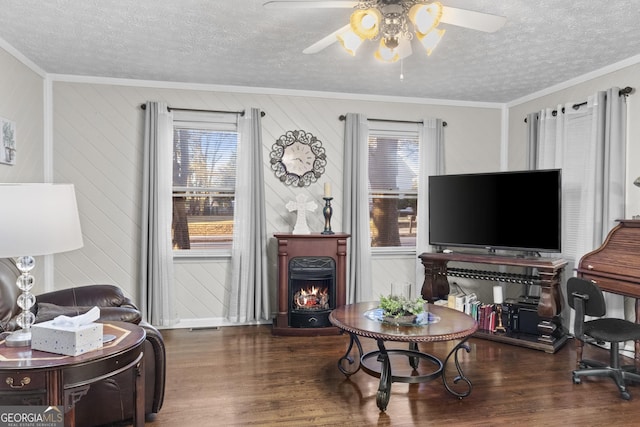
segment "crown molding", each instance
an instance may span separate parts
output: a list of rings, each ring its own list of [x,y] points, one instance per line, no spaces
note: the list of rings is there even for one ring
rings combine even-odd
[[[30,69],[44,79],[48,74],[41,68],[6,41],[2,38],[0,38],[0,47],[6,51],[11,55]]]
[[[275,95],[350,100],[386,102],[463,107],[501,109],[505,104],[501,103],[479,102],[424,98],[401,97],[347,93],[296,90],[276,88],[269,88],[223,85],[188,83],[164,81],[144,80],[99,77],[62,74],[49,74],[48,77],[55,82],[83,83],[139,87],[204,91],[255,94],[262,95]]]
[[[577,85],[588,81],[620,70],[640,63],[640,55],[634,56],[583,75],[549,87],[540,91],[533,93],[521,98],[512,101],[506,104],[510,108],[533,100]]]

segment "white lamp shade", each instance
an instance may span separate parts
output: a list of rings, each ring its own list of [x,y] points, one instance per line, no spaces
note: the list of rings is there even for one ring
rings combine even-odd
[[[352,55],[356,56],[355,55],[357,48],[362,44],[363,40],[361,37],[356,34],[353,30],[350,29],[344,33],[337,35],[337,38],[340,42],[345,50]]]
[[[352,31],[362,39],[372,39],[378,34],[380,21],[382,20],[382,14],[376,9],[365,9],[367,10],[358,9],[351,14],[350,23]]]
[[[83,246],[83,242],[74,188],[73,184],[49,184],[0,184],[0,257],[38,256],[52,254],[74,250]]]
[[[417,33],[417,37],[423,45],[429,57],[435,48],[436,48],[445,32],[445,29],[435,29],[424,35]]]
[[[443,12],[442,4],[436,2],[429,4],[415,4],[410,10],[408,16],[411,21],[414,25],[416,32],[426,34],[439,25]]]
[[[394,62],[400,59],[400,57],[398,53],[397,48],[390,48],[386,46],[384,39],[381,39],[378,50],[374,53],[374,57],[380,61],[385,62]]]

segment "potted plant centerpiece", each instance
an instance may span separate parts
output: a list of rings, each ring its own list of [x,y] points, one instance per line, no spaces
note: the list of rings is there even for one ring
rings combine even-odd
[[[387,297],[383,296],[380,297],[380,307],[383,311],[383,320],[389,323],[400,324],[411,324],[416,322],[418,315],[424,312],[424,304],[427,302],[420,297],[413,299],[409,299],[403,296],[391,295]]]

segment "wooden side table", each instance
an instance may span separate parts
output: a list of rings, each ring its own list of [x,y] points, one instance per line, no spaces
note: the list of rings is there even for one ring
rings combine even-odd
[[[0,340],[0,405],[10,404],[63,406],[65,414],[65,426],[75,426],[75,404],[88,392],[91,384],[130,370],[134,383],[134,426],[144,427],[144,402],[145,398],[144,385],[143,347],[146,334],[143,328],[133,324],[122,322],[110,322],[104,324],[104,333],[116,335],[116,339],[97,350],[78,356],[67,356],[30,349],[29,347],[8,347]]]

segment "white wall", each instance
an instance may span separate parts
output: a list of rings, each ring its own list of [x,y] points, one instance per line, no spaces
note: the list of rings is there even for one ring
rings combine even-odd
[[[497,170],[499,166],[501,115],[499,106],[480,104],[469,106],[422,104],[406,102],[347,99],[307,93],[251,93],[199,87],[195,89],[145,87],[145,82],[81,81],[54,77],[53,98],[54,177],[56,181],[73,182],[76,188],[86,246],[82,250],[56,256],[56,286],[61,288],[90,283],[116,283],[131,297],[137,299],[139,247],[141,161],[144,113],[139,106],[149,100],[165,101],[173,107],[237,111],[256,106],[264,111],[262,151],[265,171],[268,234],[292,231],[296,215],[285,210],[285,204],[301,192],[322,203],[323,182],[331,182],[334,199],[333,230],[340,230],[342,223],[342,159],[344,123],[338,117],[348,112],[362,112],[373,118],[419,120],[426,116],[445,119],[447,170],[453,172]],[[224,315],[230,272],[228,259],[176,260],[177,303],[183,325],[196,326],[219,324]],[[277,180],[269,165],[269,150],[279,136],[293,129],[302,129],[318,137],[326,150],[328,161],[325,173],[318,182],[304,189],[287,187]],[[398,280],[413,280],[414,256],[374,259],[374,295],[388,293],[391,280],[387,272],[394,271]],[[273,238],[269,248],[270,280],[273,291],[273,311],[275,307],[276,274],[276,249]],[[308,215],[311,231],[323,231],[322,213]]]
[[[0,81],[0,117],[16,122],[16,165],[0,164],[0,182],[37,182],[42,181],[44,168],[44,119],[43,78],[6,51],[0,48],[0,67],[2,74]]]
[[[43,77],[38,74],[0,46],[0,117],[16,123],[16,160],[15,165],[0,164],[0,183],[42,182],[44,177],[44,106]],[[41,256],[36,261],[36,268],[32,274],[36,277],[33,293],[40,293],[46,288],[44,278],[44,260]]]

